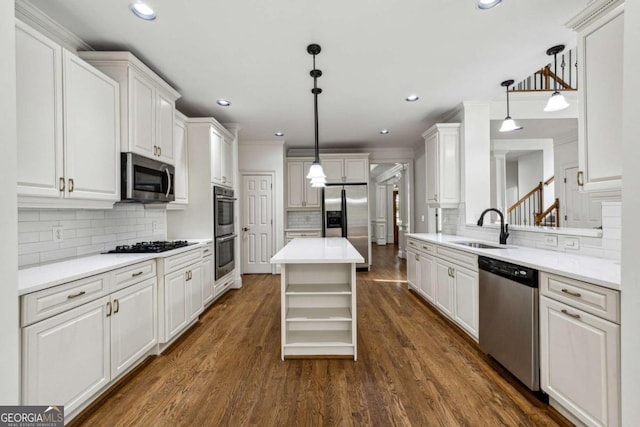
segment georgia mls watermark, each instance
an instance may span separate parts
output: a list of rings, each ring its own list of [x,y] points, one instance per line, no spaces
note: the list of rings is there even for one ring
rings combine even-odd
[[[64,407],[60,405],[58,406],[38,406],[26,405],[24,406],[0,406],[0,427],[64,427]]]

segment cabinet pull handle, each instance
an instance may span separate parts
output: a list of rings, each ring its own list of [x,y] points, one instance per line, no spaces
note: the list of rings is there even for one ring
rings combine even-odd
[[[185,272],[185,281],[188,281],[189,279],[189,275],[188,273],[190,272],[186,271]]]
[[[120,300],[116,299],[114,301],[114,314],[118,313],[119,311],[119,301]]]
[[[416,259],[414,260],[419,261],[419,257],[416,253],[415,258]]]
[[[437,203],[438,199],[438,195],[436,194],[434,194],[434,199]]]
[[[158,148],[158,155],[161,156],[162,156],[162,152],[161,147],[160,145]]]
[[[142,275],[143,273],[143,271],[138,271],[140,272],[132,273],[132,277],[136,277]]]
[[[80,291],[80,292],[73,294],[67,296],[68,299],[73,299],[85,294],[86,294],[86,291]]]
[[[562,289],[561,292],[565,293],[571,296],[579,298],[581,297],[581,294],[576,292],[569,291],[568,289]]]
[[[563,309],[562,308],[561,312],[566,315],[576,319],[580,319],[580,315],[576,314],[569,313],[567,310]]]
[[[69,181],[69,191],[70,193],[74,191],[74,181],[71,177],[68,181]]]
[[[584,176],[583,171],[578,171],[577,174],[577,185],[581,187],[584,186]]]
[[[59,190],[60,192],[64,192],[65,190],[65,179],[62,177],[60,177],[59,180]]]
[[[452,266],[451,271],[451,277],[454,278],[455,278],[455,270]]]
[[[422,246],[422,250],[423,249],[428,251],[430,249],[428,247],[424,246]]]
[[[157,147],[155,144],[153,147],[154,155],[157,155]]]
[[[210,252],[210,249],[205,249],[204,251],[203,249],[203,254],[206,254]]]
[[[106,303],[108,311],[106,315],[106,317],[110,317],[112,313],[112,305],[110,301],[109,301]]]

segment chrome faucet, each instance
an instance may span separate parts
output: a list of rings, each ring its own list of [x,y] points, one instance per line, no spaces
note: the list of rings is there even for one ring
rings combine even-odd
[[[490,211],[493,211],[499,214],[501,225],[499,240],[499,243],[506,245],[507,239],[509,235],[508,230],[508,224],[505,224],[504,216],[502,212],[495,208],[488,208],[483,211],[480,216],[476,224],[481,227],[483,226],[483,219],[486,213]]]

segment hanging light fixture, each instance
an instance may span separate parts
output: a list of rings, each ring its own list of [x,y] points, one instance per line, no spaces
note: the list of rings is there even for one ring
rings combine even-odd
[[[506,80],[501,83],[501,87],[502,86],[506,88],[507,102],[506,106],[507,114],[499,130],[501,132],[507,132],[517,130],[521,130],[522,128],[521,126],[517,126],[515,122],[511,117],[509,111],[509,88],[514,82],[514,80]]]
[[[563,51],[565,47],[564,45],[558,45],[550,48],[546,51],[547,55],[554,55],[554,91],[548,101],[544,109],[545,112],[550,112],[559,111],[569,107],[569,103],[565,99],[563,95],[557,90],[557,81],[558,77],[557,72],[557,54]]]
[[[315,129],[315,159],[311,166],[307,177],[310,181],[312,187],[325,187],[326,182],[326,178],[319,160],[319,138],[318,115],[318,103],[317,98],[318,94],[322,93],[322,89],[317,87],[317,78],[322,76],[322,71],[315,68],[315,56],[320,53],[321,47],[317,44],[309,44],[306,51],[313,56],[313,68],[310,72],[311,77],[314,79],[314,87],[311,91],[314,96],[314,107]]]

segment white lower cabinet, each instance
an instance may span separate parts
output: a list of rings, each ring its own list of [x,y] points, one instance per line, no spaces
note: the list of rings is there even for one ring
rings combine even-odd
[[[606,301],[606,297],[593,299],[596,294],[592,292],[595,285],[585,284],[585,289],[576,281],[542,273],[541,280],[540,320],[541,388],[549,394],[551,406],[560,406],[588,426],[620,426],[620,325],[592,313],[596,308],[576,308],[580,306],[591,306],[593,301]],[[559,297],[574,299],[568,302],[554,298],[553,286],[564,281],[563,294]],[[607,311],[616,318],[617,304],[614,302]],[[605,292],[599,295],[612,295],[615,300],[618,292],[602,288]]]
[[[157,342],[156,315],[157,292],[155,268],[147,268],[156,261],[139,263],[141,274],[139,281],[109,294],[108,289],[123,284],[127,276],[137,274],[137,270],[128,267],[97,276],[105,283],[104,290],[107,295],[96,294],[93,299],[78,306],[76,300],[90,293],[86,289],[88,280],[84,279],[22,296],[23,317],[22,342],[23,349],[22,374],[22,405],[42,405],[59,404],[64,405],[66,415],[73,416],[95,396],[141,360],[153,349]],[[52,311],[52,315],[41,320],[43,313],[36,315],[27,309],[37,301],[41,303],[55,299],[58,310]]]
[[[159,286],[160,291],[159,314],[159,343],[168,343],[178,336],[186,327],[194,322],[202,312],[204,307],[203,284],[202,249],[195,249],[165,258],[159,262],[158,273],[161,282]]]
[[[110,382],[109,333],[110,319],[107,315],[109,298],[104,297],[24,328],[22,332],[23,348],[23,405],[42,405],[59,404],[64,405],[66,413],[72,412]]]
[[[478,340],[479,300],[479,275],[476,255],[425,242],[412,238],[407,238],[407,283],[424,298],[476,340]]]
[[[204,307],[214,300],[214,261],[211,251],[207,256],[203,250],[203,255],[204,255],[202,263],[202,278],[203,282],[202,285],[203,301]]]

